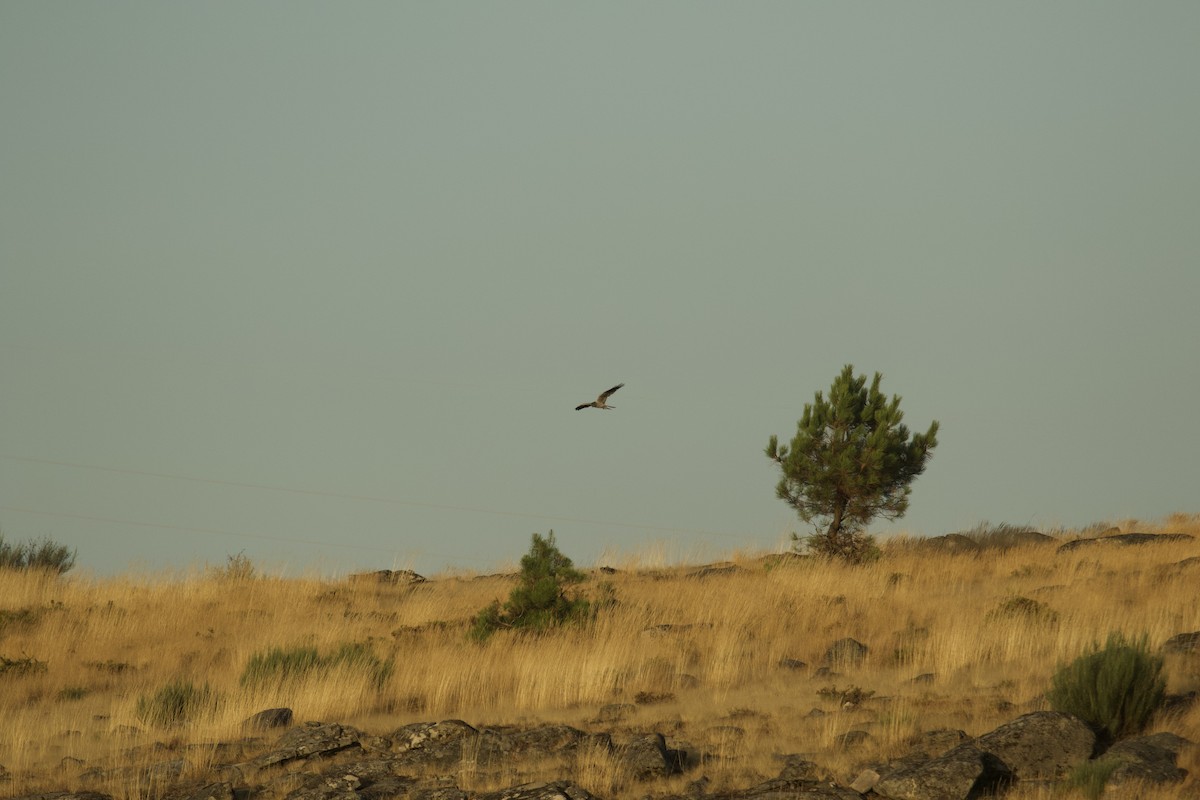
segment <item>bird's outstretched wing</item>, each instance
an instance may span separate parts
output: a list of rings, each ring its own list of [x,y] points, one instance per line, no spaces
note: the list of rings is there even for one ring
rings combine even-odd
[[[591,407],[594,404],[588,403],[584,403],[586,404],[582,404],[575,407],[575,410],[580,410]]]
[[[610,396],[626,384],[622,383],[617,385],[602,393],[598,398],[600,401],[604,401]]]

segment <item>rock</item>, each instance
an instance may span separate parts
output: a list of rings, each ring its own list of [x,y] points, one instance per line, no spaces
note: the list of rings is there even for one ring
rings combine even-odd
[[[801,660],[789,657],[784,657],[778,662],[778,666],[785,669],[794,670],[802,670],[807,668],[807,663]]]
[[[969,741],[970,737],[963,730],[953,729],[934,729],[922,732],[910,738],[907,743],[911,754],[918,754],[926,759],[938,757]]]
[[[775,779],[744,790],[710,795],[706,795],[706,800],[713,798],[717,800],[862,800],[862,794],[853,789],[816,781]]]
[[[950,553],[975,552],[980,549],[979,543],[964,534],[952,533],[941,536],[928,538],[921,543],[922,547]]]
[[[294,714],[290,708],[274,708],[264,710],[256,713],[242,723],[243,728],[258,729],[271,729],[291,726]]]
[[[387,737],[393,742],[393,750],[400,752],[418,748],[430,743],[458,740],[479,733],[476,729],[463,721],[451,719],[433,723],[415,723],[399,729]]]
[[[868,768],[861,771],[855,779],[850,785],[850,788],[860,793],[865,793],[873,788],[881,779],[881,775],[873,769]]]
[[[232,783],[227,781],[220,781],[173,791],[164,796],[164,800],[234,800],[234,788]]]
[[[704,578],[717,575],[724,575],[733,574],[741,570],[736,564],[728,563],[718,564],[706,565],[686,574],[685,577],[692,578]]]
[[[894,800],[959,800],[984,796],[988,793],[997,793],[1012,781],[1012,773],[1005,763],[995,756],[983,751],[969,743],[960,746],[940,757],[886,775],[872,789],[877,795]]]
[[[535,783],[520,785],[496,792],[481,794],[476,796],[476,800],[595,800],[594,796],[573,782],[565,781],[557,781],[549,783]]]
[[[353,728],[335,723],[306,723],[303,727],[294,728],[283,735],[277,743],[275,749],[254,759],[251,763],[256,767],[262,768],[319,755],[334,753],[359,745],[359,740],[364,734]]]
[[[400,585],[413,585],[426,582],[426,578],[410,570],[389,570],[385,569],[372,572],[350,574],[349,581],[357,583],[370,583]]]
[[[1104,754],[1103,758],[1118,760],[1120,764],[1109,778],[1109,784],[1118,784],[1130,781],[1136,781],[1158,784],[1182,781],[1187,776],[1187,771],[1178,767],[1176,763],[1180,751],[1192,745],[1189,741],[1171,733],[1159,733],[1124,740],[1114,745]]]
[[[837,666],[860,664],[866,657],[870,649],[864,644],[852,638],[844,638],[834,642],[827,650],[824,656],[825,662],[830,665]]]
[[[778,775],[779,779],[791,781],[832,781],[832,776],[817,764],[807,759],[802,754],[789,754],[776,757],[786,764]]]
[[[619,759],[637,780],[645,780],[664,777],[681,772],[686,755],[679,751],[667,749],[664,735],[657,733],[650,733],[636,736],[616,751]]]
[[[1164,653],[1185,654],[1196,653],[1200,646],[1200,630],[1195,632],[1181,633],[1171,637],[1163,644],[1162,649]]]
[[[1194,540],[1193,536],[1189,534],[1174,533],[1160,534],[1138,533],[1126,533],[1087,539],[1079,539],[1059,545],[1056,552],[1067,552],[1084,547],[1100,544],[1109,544],[1126,546],[1133,545],[1158,544]]]
[[[630,714],[637,710],[637,705],[630,703],[613,703],[602,706],[598,711],[597,716],[592,722],[597,724],[614,723],[622,721]]]
[[[1096,746],[1096,736],[1086,723],[1069,714],[1053,711],[1043,711],[1026,714],[977,738],[973,743],[976,748],[996,756],[1004,762],[1017,780],[1062,779],[1075,766],[1091,757]]]

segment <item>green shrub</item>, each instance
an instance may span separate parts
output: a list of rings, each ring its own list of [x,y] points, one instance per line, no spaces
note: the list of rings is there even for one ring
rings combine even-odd
[[[532,543],[529,553],[522,557],[519,582],[503,605],[496,601],[481,610],[473,620],[469,636],[481,642],[498,630],[507,629],[537,631],[588,618],[591,610],[588,601],[581,597],[567,595],[564,586],[583,581],[585,576],[573,567],[572,561],[557,548],[552,529],[545,538],[536,533],[532,535]]]
[[[137,703],[136,710],[138,718],[148,725],[160,727],[168,727],[185,724],[201,714],[212,711],[216,704],[216,696],[208,686],[197,687],[190,682],[177,681],[160,688],[153,696],[141,696]]]
[[[1042,602],[1022,596],[1015,596],[1004,601],[986,615],[986,619],[993,621],[1015,620],[1050,625],[1057,624],[1059,617],[1058,613]]]
[[[1165,680],[1162,676],[1163,659],[1150,653],[1146,635],[1130,642],[1117,632],[1109,636],[1103,650],[1096,643],[1083,655],[1056,672],[1052,679],[1052,687],[1047,696],[1052,708],[1075,715],[1097,729],[1103,739],[1111,741],[1143,731],[1162,704],[1165,696]]]
[[[65,546],[47,539],[14,544],[4,541],[4,536],[0,532],[0,569],[37,570],[44,570],[62,574],[72,569],[75,563],[76,552]]]
[[[272,648],[262,653],[256,653],[251,657],[243,671],[240,682],[243,687],[277,685],[315,675],[327,675],[336,668],[343,667],[368,674],[377,686],[383,686],[392,671],[392,663],[383,661],[376,656],[368,644],[343,644],[332,653],[322,656],[315,647]]]

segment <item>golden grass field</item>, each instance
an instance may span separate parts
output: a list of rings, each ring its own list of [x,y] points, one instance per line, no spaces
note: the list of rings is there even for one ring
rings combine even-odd
[[[243,720],[264,707],[291,706],[298,720],[338,721],[381,735],[410,722],[458,718],[477,726],[560,721],[586,730],[653,731],[725,757],[704,765],[711,791],[748,786],[779,774],[778,753],[803,753],[848,783],[861,763],[904,754],[906,739],[921,730],[956,727],[974,736],[1046,704],[1042,698],[1055,669],[1113,631],[1146,636],[1154,649],[1176,633],[1200,630],[1200,567],[1167,566],[1200,553],[1200,515],[1175,515],[1153,523],[1127,521],[1121,530],[1192,533],[1196,540],[1137,547],[1094,546],[1059,555],[1052,544],[972,556],[920,552],[903,538],[883,542],[884,558],[864,567],[742,553],[729,558],[738,569],[690,578],[697,565],[647,567],[634,556],[613,564],[616,574],[591,573],[581,592],[613,592],[617,601],[591,625],[534,636],[497,635],[481,646],[465,638],[467,621],[491,600],[507,598],[512,577],[445,575],[408,588],[345,580],[233,576],[213,567],[185,575],[128,575],[110,578],[0,571],[0,657],[45,663],[45,669],[0,672],[0,796],[78,787],[83,765],[117,765],[149,754],[155,741],[171,747],[236,740]],[[367,643],[394,667],[382,685],[355,669],[266,688],[243,688],[239,679],[250,657],[273,647],[315,646],[324,653],[346,643]],[[481,789],[538,779],[570,777],[601,798],[632,798],[682,790],[699,772],[653,786],[633,783],[599,751],[576,766],[577,774],[481,774],[465,755],[458,779],[462,788]],[[137,718],[138,699],[177,679],[210,686],[219,699],[214,709],[185,727],[156,730]],[[837,677],[814,675],[830,643],[851,636],[871,647],[863,664],[836,667]],[[1168,693],[1200,690],[1200,655],[1167,657]],[[1180,761],[1191,774],[1184,784],[1147,792],[1146,798],[1196,797],[1200,760],[1193,747]],[[1154,726],[1200,742],[1200,706]],[[1016,596],[1043,602],[1056,618],[991,613]],[[153,795],[138,779],[113,778],[99,789],[121,798]],[[867,730],[873,739],[861,750],[839,750],[836,737],[851,730]],[[620,722],[596,722],[601,707],[616,702],[637,706]],[[840,692],[855,689],[874,694],[859,704],[845,704]],[[784,658],[806,661],[806,669],[783,668]],[[1033,789],[1010,793],[1013,798],[1042,797]]]

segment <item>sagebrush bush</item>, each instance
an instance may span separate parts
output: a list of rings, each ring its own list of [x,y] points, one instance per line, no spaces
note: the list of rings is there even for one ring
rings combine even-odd
[[[316,675],[325,675],[342,666],[369,675],[377,686],[381,686],[391,674],[393,666],[390,661],[384,662],[376,656],[368,644],[351,643],[342,645],[331,653],[323,655],[314,647],[272,648],[264,652],[254,654],[247,663],[240,679],[242,687],[275,685]]]
[[[212,711],[216,705],[216,694],[206,685],[199,687],[187,681],[176,681],[162,687],[151,696],[140,696],[136,708],[138,718],[148,725],[160,727],[169,727],[184,724],[204,713]]]
[[[1146,635],[1130,641],[1118,632],[1109,636],[1103,648],[1096,644],[1074,661],[1058,670],[1052,678],[1052,687],[1047,697],[1053,709],[1075,715],[1096,728],[1104,739],[1112,741],[1140,732],[1146,728],[1155,712],[1161,707],[1165,696],[1165,679],[1162,675],[1163,659],[1150,652]]]
[[[4,536],[0,532],[0,569],[45,570],[63,574],[75,566],[76,551],[49,539],[12,544],[4,541]]]

